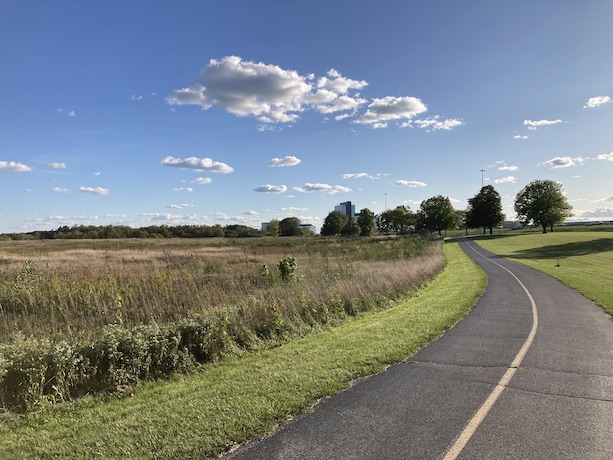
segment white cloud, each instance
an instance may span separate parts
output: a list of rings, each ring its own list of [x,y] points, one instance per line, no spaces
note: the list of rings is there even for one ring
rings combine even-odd
[[[284,185],[273,185],[267,184],[259,187],[255,189],[256,192],[263,193],[282,193],[286,191],[287,187]]]
[[[526,135],[516,135],[515,134],[514,139],[527,139],[530,137]]]
[[[515,183],[517,182],[517,178],[513,176],[507,176],[507,177],[493,180],[495,181],[493,182],[497,184],[506,183]]]
[[[67,117],[74,117],[76,116],[76,112],[73,110],[72,110],[67,113]]]
[[[286,156],[282,158],[272,158],[269,162],[269,166],[274,167],[285,167],[298,165],[301,161],[301,160],[294,156]]]
[[[142,100],[143,98],[143,96],[142,95],[138,96],[134,94],[131,96],[131,100],[138,101]]]
[[[285,208],[279,208],[280,211],[287,212],[297,212],[306,211],[309,209],[307,208],[289,207]]]
[[[69,193],[69,189],[63,188],[55,187],[51,189],[53,192],[60,193]]]
[[[207,177],[199,177],[194,180],[190,182],[199,185],[208,184],[212,182],[212,179]]]
[[[605,198],[595,200],[596,202],[600,202],[613,201],[613,196]]]
[[[447,130],[451,130],[456,127],[461,126],[465,123],[458,119],[446,119],[440,120],[440,115],[436,115],[426,119],[416,120],[414,122],[417,126],[423,129],[427,129],[428,131]],[[412,122],[407,122],[402,125],[403,128]]]
[[[56,169],[66,169],[66,164],[64,163],[52,163],[48,165],[49,168]]]
[[[376,98],[369,104],[367,112],[358,118],[354,123],[378,125],[383,128],[382,124],[388,121],[395,120],[408,120],[412,118],[416,115],[427,111],[427,107],[420,99],[413,97],[396,97],[389,96],[382,98]]]
[[[370,175],[366,173],[351,173],[347,174],[343,174],[342,177],[344,179],[358,179],[362,178],[373,179],[373,176]]]
[[[594,108],[604,104],[607,103],[611,102],[611,97],[609,96],[595,96],[597,97],[592,97],[588,99],[583,108]]]
[[[294,190],[304,193],[312,192],[316,192],[318,191],[332,195],[339,193],[346,193],[352,191],[349,188],[338,185],[334,186],[326,184],[312,183],[307,183],[302,187],[293,187]]]
[[[172,105],[194,104],[206,109],[213,105],[217,105],[238,116],[254,116],[262,123],[291,122],[298,118],[297,112],[302,112],[304,99],[311,92],[312,86],[307,82],[307,78],[292,70],[286,70],[274,65],[244,61],[238,56],[229,56],[220,60],[212,59],[202,72],[198,81],[183,89],[174,91],[165,100]]]
[[[109,194],[109,190],[105,188],[99,187],[94,188],[92,187],[88,187],[80,186],[79,191],[92,194],[101,195],[107,195]]]
[[[423,187],[427,185],[426,183],[421,182],[417,181],[397,180],[394,185],[409,187],[413,188],[418,187]]]
[[[597,156],[597,158],[598,160],[613,161],[613,152],[606,154],[601,154]]]
[[[162,213],[144,213],[141,215],[145,217],[149,220],[160,221],[178,222],[182,220],[182,216],[178,214]]]
[[[94,176],[99,176],[103,173],[100,172],[94,172]]]
[[[498,170],[505,171],[515,171],[519,169],[519,167],[518,166],[510,165],[505,165],[500,167],[499,166]]]
[[[224,163],[214,161],[209,158],[200,159],[195,157],[191,157],[183,159],[175,158],[171,156],[168,156],[162,160],[162,165],[172,167],[176,167],[182,169],[189,169],[197,171],[210,171],[225,174],[233,172],[233,168]]]
[[[183,191],[188,192],[193,192],[193,188],[189,187],[180,187],[172,189],[179,192]]]
[[[530,120],[524,120],[523,124],[524,126],[528,126],[528,129],[535,130],[539,127],[543,126],[554,125],[559,123],[563,123],[563,121],[559,119],[555,120],[548,120],[545,119],[536,121]]]
[[[243,213],[245,215],[250,215],[255,216],[260,215],[254,210],[249,210]]]
[[[170,209],[181,209],[193,207],[195,205],[189,204],[173,204],[167,207]]]
[[[29,172],[32,170],[31,167],[21,163],[10,161],[11,162],[4,161],[0,161],[0,171],[23,172]]]
[[[586,160],[581,157],[571,158],[573,157],[556,157],[543,163],[543,164],[549,166],[553,169],[555,169],[576,166],[581,164]]]
[[[587,210],[577,210],[574,212],[574,216],[580,219],[589,220],[613,220],[613,209],[604,207],[598,207],[598,208]]]

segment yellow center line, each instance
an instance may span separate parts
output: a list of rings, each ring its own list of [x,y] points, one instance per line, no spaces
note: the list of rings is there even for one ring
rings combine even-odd
[[[462,451],[476,431],[479,426],[488,414],[508,384],[520,365],[533,342],[538,326],[538,313],[537,306],[532,296],[526,287],[517,277],[513,272],[477,251],[474,247],[467,243],[466,244],[472,251],[506,271],[516,280],[523,289],[531,302],[533,321],[531,330],[525,342],[501,379],[485,401],[473,416],[464,429],[446,453],[444,460],[455,460]]]

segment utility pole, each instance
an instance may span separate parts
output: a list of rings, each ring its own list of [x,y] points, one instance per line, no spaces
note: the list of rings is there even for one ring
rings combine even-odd
[[[484,185],[484,177],[483,175],[485,171],[486,170],[482,169],[480,170],[481,174],[482,184],[482,189]]]

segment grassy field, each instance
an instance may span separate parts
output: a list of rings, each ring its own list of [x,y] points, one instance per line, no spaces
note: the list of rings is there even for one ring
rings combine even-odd
[[[103,398],[92,398],[68,404],[50,407],[27,415],[6,417],[0,425],[0,459],[65,459],[146,459],[150,458],[179,459],[213,457],[239,443],[263,435],[290,417],[309,409],[320,399],[348,387],[354,380],[383,370],[389,364],[402,361],[454,324],[469,311],[483,291],[486,281],[484,273],[475,266],[454,241],[444,245],[448,264],[442,274],[408,301],[382,312],[364,315],[316,335],[292,341],[282,346],[203,366],[199,372],[175,378],[170,382],[147,383],[137,388],[134,397],[120,399],[114,395]]]
[[[485,249],[497,254],[533,267],[558,279],[567,285],[577,290],[603,307],[609,314],[613,314],[613,232],[578,232],[558,232],[543,234],[494,235],[474,238],[476,242]]]

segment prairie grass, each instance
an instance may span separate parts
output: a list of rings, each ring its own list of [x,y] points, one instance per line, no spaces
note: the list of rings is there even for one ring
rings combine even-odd
[[[275,303],[286,317],[298,313],[306,303],[315,304],[332,301],[355,304],[364,297],[383,296],[392,300],[418,288],[442,270],[444,261],[440,245],[420,238],[392,238],[346,241],[309,238],[258,238],[246,241],[222,239],[190,240],[144,240],[0,242],[0,341],[6,341],[17,332],[30,336],[69,339],[93,338],[105,325],[116,324],[131,327],[147,324],[164,324],[221,310],[240,308],[244,304]],[[278,268],[279,261],[288,256],[296,257],[296,283],[282,283]],[[268,278],[262,275],[263,264],[271,274]]]

